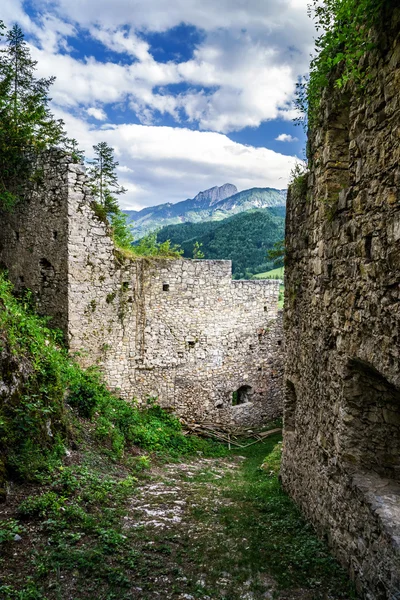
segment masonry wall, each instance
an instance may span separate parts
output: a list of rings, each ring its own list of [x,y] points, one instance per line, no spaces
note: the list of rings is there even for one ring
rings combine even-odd
[[[94,213],[83,166],[71,164],[56,152],[48,156],[44,187],[35,190],[13,215],[2,215],[3,226],[0,235],[0,259],[9,270],[11,278],[18,288],[26,285],[37,294],[43,314],[54,316],[54,323],[64,329],[71,351],[84,366],[99,364],[109,386],[128,400],[134,397],[143,402],[150,396],[188,420],[226,424],[253,424],[278,417],[281,413],[282,338],[281,321],[277,308],[279,281],[232,281],[231,261],[129,259],[115,249],[107,227]],[[43,278],[43,263],[53,276]],[[14,240],[17,223],[19,236]]]
[[[285,316],[286,359],[284,420],[285,426],[282,477],[284,485],[321,533],[326,534],[338,557],[348,567],[360,593],[371,600],[400,598],[400,344],[400,66],[399,13],[398,9],[387,32],[379,37],[379,49],[364,58],[371,69],[371,78],[363,94],[328,91],[323,99],[320,122],[310,134],[311,171],[305,191],[292,189],[288,198],[286,240],[287,250]]]
[[[68,203],[67,199],[68,189],[68,160],[58,152],[44,153],[37,163],[37,171],[43,174],[40,179],[27,190],[25,199],[10,212],[0,212],[0,267],[8,270],[10,279],[20,291],[27,288],[35,292],[38,308],[41,313],[52,317],[52,324],[66,331],[68,324],[68,281],[67,277],[68,267]]]

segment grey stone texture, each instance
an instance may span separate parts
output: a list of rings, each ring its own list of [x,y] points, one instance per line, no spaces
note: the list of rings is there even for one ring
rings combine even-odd
[[[339,559],[348,567],[359,592],[369,600],[400,599],[400,367],[399,362],[400,284],[400,11],[394,10],[392,26],[379,39],[380,49],[369,53],[363,60],[371,69],[371,77],[362,93],[328,90],[323,97],[319,122],[309,134],[311,161],[307,189],[292,188],[289,192],[286,237],[287,255],[284,322],[286,353],[284,422],[283,484],[320,532],[326,534]]]
[[[282,339],[282,320],[277,308],[279,281],[232,281],[230,261],[143,259],[132,260],[115,248],[107,226],[95,215],[83,165],[74,164],[60,152],[52,151],[42,157],[43,181],[31,190],[13,213],[1,215],[0,262],[6,267],[16,288],[28,287],[36,294],[41,312],[52,317],[52,323],[63,330],[71,352],[76,353],[82,366],[98,365],[104,374],[107,384],[128,400],[134,397],[143,402],[149,397],[157,397],[160,404],[190,421],[219,423],[225,425],[252,425],[281,415]]]

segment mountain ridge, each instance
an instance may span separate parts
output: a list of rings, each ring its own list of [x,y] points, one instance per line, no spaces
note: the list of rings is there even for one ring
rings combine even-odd
[[[216,186],[200,192],[195,197],[174,204],[167,203],[145,208],[140,211],[125,211],[130,221],[130,226],[133,234],[137,239],[153,231],[165,226],[189,222],[219,221],[239,213],[254,209],[268,208],[286,205],[286,190],[280,190],[273,188],[253,188],[239,192],[233,184],[227,183],[222,186]]]

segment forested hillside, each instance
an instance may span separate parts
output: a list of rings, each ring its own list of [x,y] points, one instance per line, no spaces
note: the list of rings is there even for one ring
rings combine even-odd
[[[133,236],[138,239],[150,232],[166,226],[180,224],[188,222],[201,223],[208,221],[219,221],[240,213],[254,209],[263,209],[273,207],[281,207],[286,205],[286,190],[279,190],[271,188],[254,188],[238,192],[235,186],[231,184],[224,185],[200,192],[195,198],[173,204],[169,203],[148,207],[140,211],[125,210]]]
[[[274,267],[274,261],[267,258],[267,253],[275,243],[284,237],[285,206],[265,209],[253,210],[238,214],[219,222],[209,221],[202,223],[186,223],[166,226],[158,232],[157,238],[160,243],[170,239],[172,244],[180,244],[184,252],[184,257],[193,258],[194,245],[197,242],[202,244],[201,249],[206,259],[232,259],[233,278],[249,278],[254,274],[266,271]]]

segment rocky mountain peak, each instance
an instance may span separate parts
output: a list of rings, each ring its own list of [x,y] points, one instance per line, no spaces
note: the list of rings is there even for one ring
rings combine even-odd
[[[215,186],[205,191],[201,191],[194,199],[195,202],[203,202],[205,201],[209,203],[209,207],[216,203],[229,197],[234,194],[238,191],[235,185],[227,183],[219,187]]]

